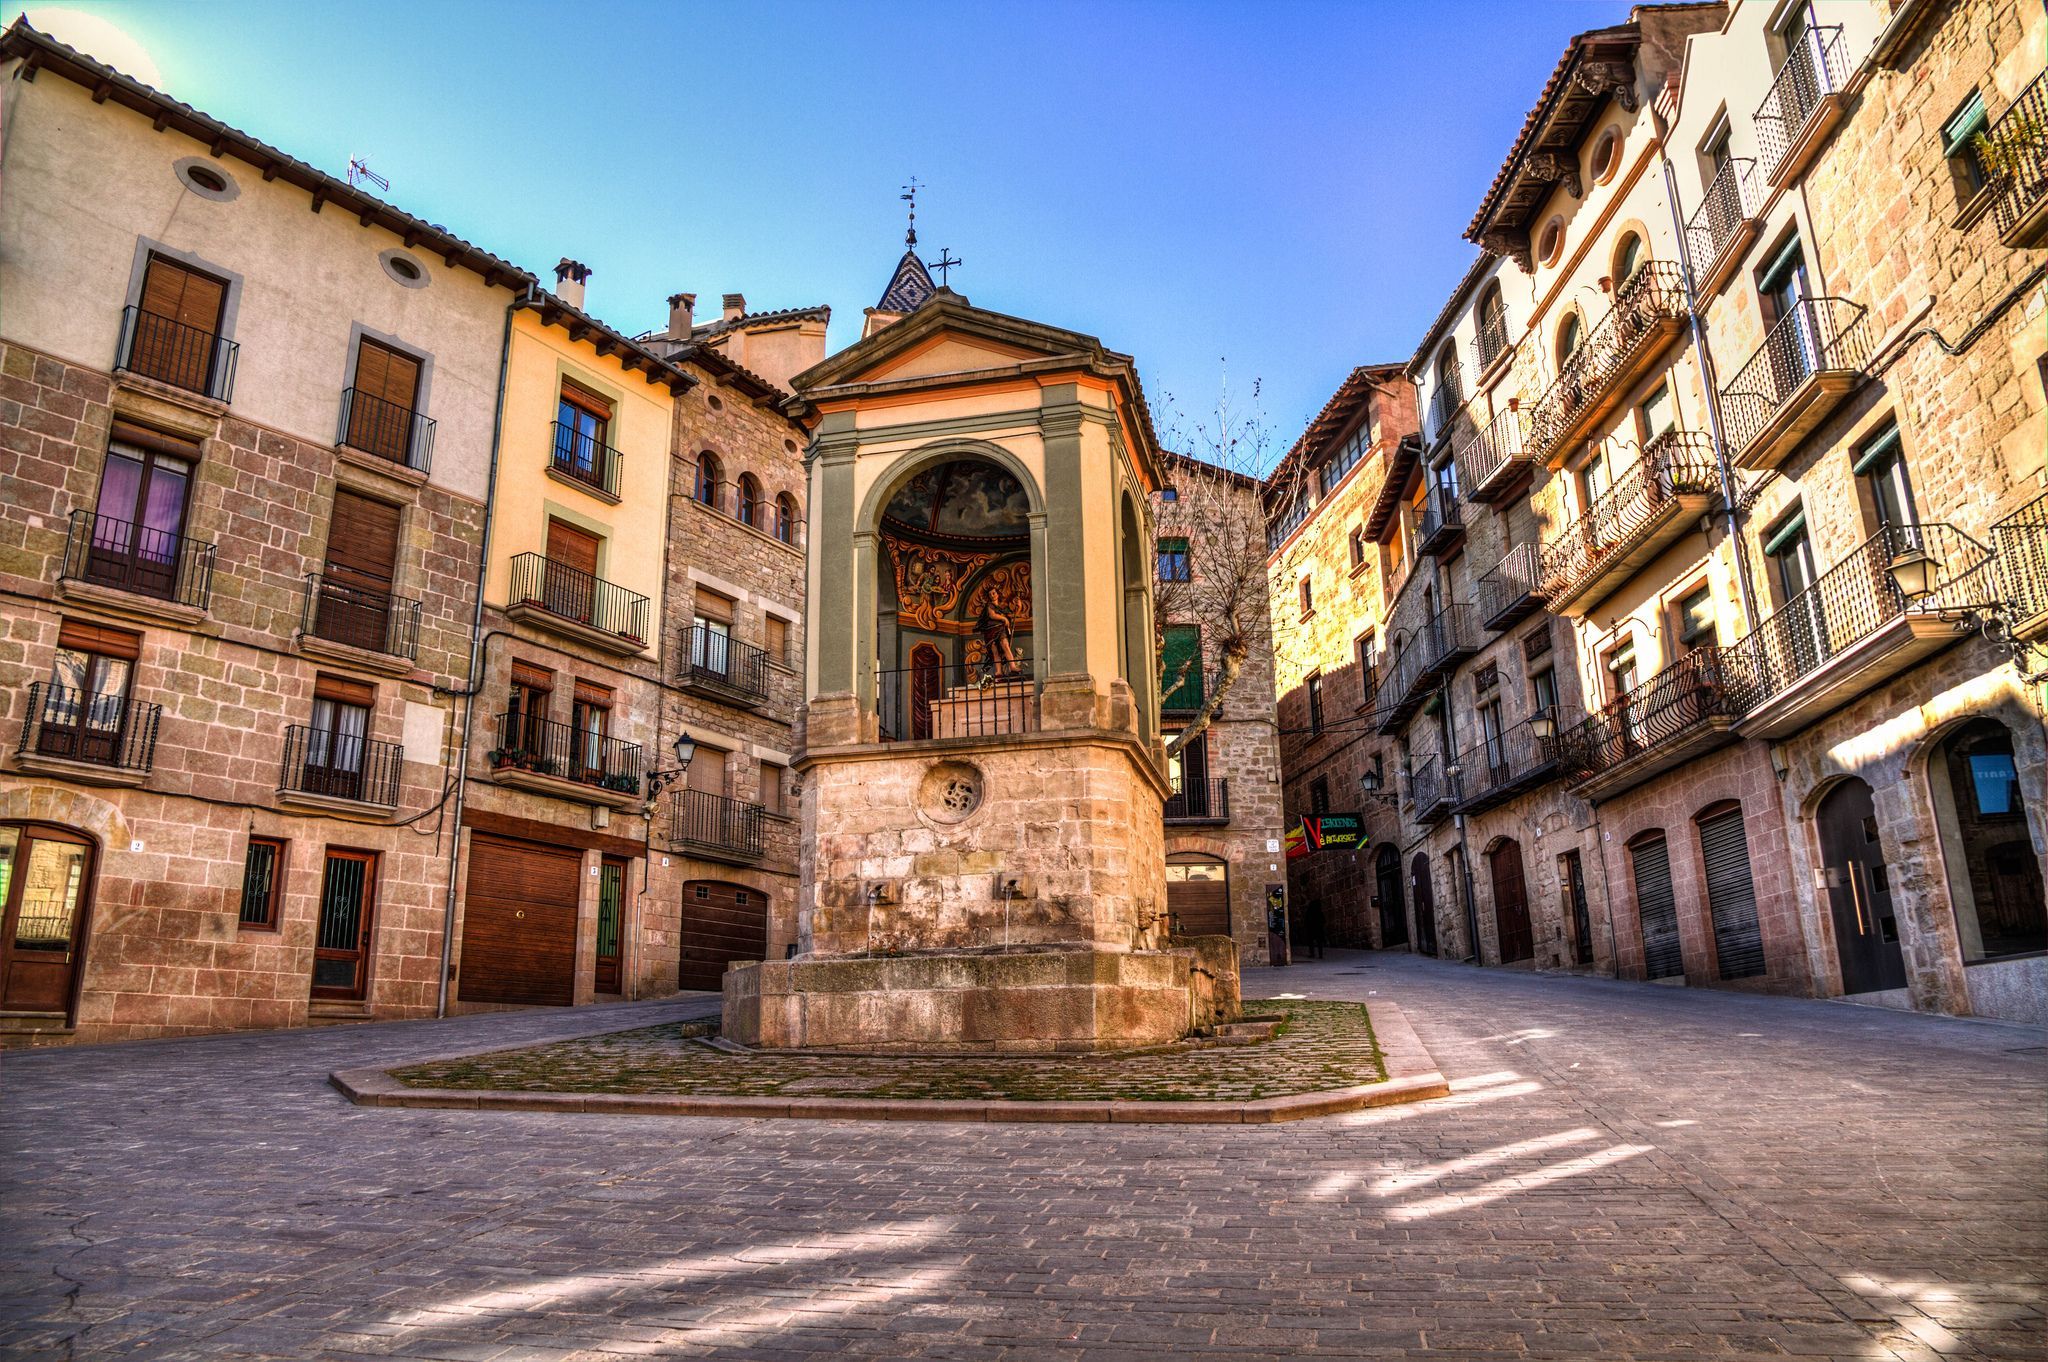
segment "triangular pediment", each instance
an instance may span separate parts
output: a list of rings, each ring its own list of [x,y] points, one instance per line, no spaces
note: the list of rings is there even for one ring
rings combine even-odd
[[[958,296],[943,291],[916,311],[797,376],[795,383],[799,391],[841,386],[1014,369],[1020,365],[1066,360],[1083,366],[1102,361],[1106,352],[1095,338],[975,308]]]

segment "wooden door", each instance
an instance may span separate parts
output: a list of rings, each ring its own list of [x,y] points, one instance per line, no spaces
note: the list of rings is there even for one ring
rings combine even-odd
[[[183,538],[194,472],[194,458],[128,442],[117,431],[104,463],[86,572],[93,581],[165,599],[176,598],[183,553]]]
[[[550,519],[548,527],[546,577],[543,587],[543,605],[552,612],[586,624],[593,622],[595,602],[595,582],[600,540],[594,535],[555,519]]]
[[[1417,948],[1422,954],[1433,956],[1438,954],[1433,888],[1427,854],[1417,853],[1411,862],[1410,875],[1411,896],[1414,906]]]
[[[0,826],[0,923],[0,1013],[70,1013],[83,948],[94,870],[93,848],[84,836],[44,824]]]
[[[391,593],[399,544],[401,509],[347,490],[337,490],[330,523],[325,563],[314,628],[318,637],[373,651],[386,651],[390,647]]]
[[[766,952],[768,899],[763,892],[738,885],[713,881],[690,881],[684,887],[682,907],[682,938],[679,967],[680,989],[719,991],[728,962],[762,960]]]
[[[1588,902],[1580,853],[1574,849],[1559,856],[1560,888],[1567,914],[1573,925],[1575,960],[1580,965],[1592,965],[1594,956]]]
[[[1409,936],[1402,891],[1398,853],[1391,846],[1381,846],[1376,861],[1376,887],[1381,933],[1381,948],[1408,944]]]
[[[1815,813],[1844,994],[1853,994],[1902,988],[1907,984],[1897,922],[1877,825],[1871,787],[1851,777],[1830,790]]]
[[[1684,975],[1683,955],[1666,838],[1661,833],[1638,841],[1629,846],[1643,944],[1646,978],[1654,979]]]
[[[377,853],[329,849],[326,854],[316,935],[311,994],[315,998],[358,1000],[366,997],[374,923]]]
[[[350,446],[402,464],[408,462],[421,367],[417,359],[364,338],[359,344],[353,396],[350,403],[347,442]]]
[[[463,1001],[564,1006],[573,1004],[578,911],[583,855],[576,849],[473,834],[464,904],[457,994]]]
[[[1755,892],[1741,808],[1731,807],[1701,819],[1698,825],[1719,973],[1722,979],[1752,977],[1766,973]]]
[[[943,659],[937,648],[929,644],[918,644],[911,654],[912,672],[910,692],[910,713],[909,736],[914,739],[927,739],[933,736],[932,706],[940,699],[943,692]]]
[[[148,261],[129,357],[129,368],[137,372],[203,395],[212,391],[217,344],[227,289],[226,283],[155,254]]]
[[[606,855],[600,867],[598,917],[597,926],[595,986],[597,992],[616,994],[622,992],[626,860]]]
[[[1177,936],[1230,935],[1228,869],[1224,862],[1211,857],[1180,853],[1167,858],[1167,897],[1172,933]]]
[[[1526,895],[1526,886],[1520,844],[1509,838],[1489,854],[1500,963],[1506,964],[1531,959],[1533,955],[1533,935]]]

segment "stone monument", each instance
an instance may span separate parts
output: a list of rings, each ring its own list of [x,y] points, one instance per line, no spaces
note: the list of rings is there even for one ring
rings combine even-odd
[[[802,832],[797,952],[791,959],[734,966],[724,977],[726,1035],[758,1048],[931,1053],[1021,1053],[1118,1049],[1168,1043],[1237,1014],[1237,953],[1228,939],[1168,940],[1163,849],[1164,768],[1149,574],[1155,565],[1148,499],[1160,488],[1161,462],[1133,362],[1090,337],[979,309],[940,287],[910,312],[795,379],[795,408],[811,428],[805,744],[799,760]]]

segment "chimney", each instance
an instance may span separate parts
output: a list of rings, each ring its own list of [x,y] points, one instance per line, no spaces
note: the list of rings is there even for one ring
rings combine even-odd
[[[743,293],[728,293],[723,295],[722,304],[723,312],[722,319],[729,322],[743,315],[746,310],[745,299]]]
[[[571,306],[581,311],[585,306],[585,282],[592,271],[585,264],[564,257],[555,268],[556,284],[555,293]]]
[[[676,293],[668,297],[669,316],[668,335],[673,340],[688,340],[694,326],[694,308],[696,297],[695,293]]]

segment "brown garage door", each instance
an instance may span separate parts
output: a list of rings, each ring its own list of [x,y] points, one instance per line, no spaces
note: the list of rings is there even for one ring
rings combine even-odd
[[[1171,858],[1166,868],[1168,901],[1173,933],[1181,936],[1230,935],[1230,925],[1227,868],[1223,862],[1209,858],[1189,856],[1185,859]]]
[[[733,884],[711,881],[691,881],[684,884],[682,908],[682,939],[678,986],[683,989],[718,991],[729,961],[762,961],[766,952],[768,902],[764,892]]]
[[[567,1006],[573,1001],[578,896],[582,856],[578,850],[476,835],[472,839],[463,921],[458,996],[464,1001]]]

